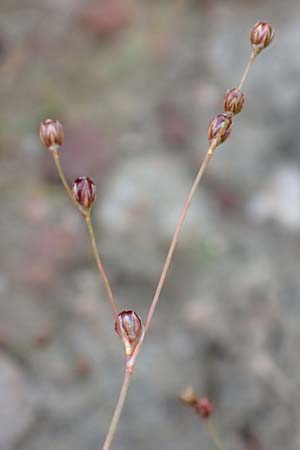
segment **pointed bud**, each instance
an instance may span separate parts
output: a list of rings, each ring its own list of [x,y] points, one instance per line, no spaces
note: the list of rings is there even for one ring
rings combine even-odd
[[[194,406],[197,404],[198,398],[195,392],[192,387],[186,387],[179,395],[180,400],[184,403],[189,406]]]
[[[250,31],[250,41],[252,45],[252,46],[257,52],[258,53],[265,48],[270,44],[274,36],[274,30],[272,26],[267,22],[263,21],[259,21],[254,25]]]
[[[96,187],[94,182],[91,178],[87,177],[79,177],[73,182],[72,191],[73,197],[79,204],[79,205],[88,210],[92,207],[95,201],[96,197]]]
[[[125,350],[127,357],[131,356],[136,346],[140,340],[143,336],[144,328],[142,321],[138,314],[131,310],[120,312],[117,320],[115,324],[115,330],[117,334],[121,337],[125,346]]]
[[[195,409],[198,415],[205,419],[209,418],[212,414],[213,412],[213,406],[211,402],[208,398],[202,398],[198,400],[195,406]]]
[[[224,142],[228,137],[230,134],[232,126],[232,120],[230,116],[226,114],[219,114],[214,117],[211,121],[208,128],[208,138],[210,142],[214,140],[215,139],[217,139],[217,145]]]
[[[57,120],[48,119],[43,122],[40,125],[39,133],[42,144],[47,148],[51,150],[55,150],[62,145],[64,137],[63,128],[61,123]]]
[[[243,92],[236,88],[234,88],[226,91],[224,98],[224,109],[227,113],[231,113],[234,115],[239,113],[242,109],[244,104],[245,98]]]

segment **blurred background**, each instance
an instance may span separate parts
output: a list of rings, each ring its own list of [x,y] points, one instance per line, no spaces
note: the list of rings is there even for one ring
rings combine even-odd
[[[67,180],[86,174],[95,179],[98,195],[93,214],[98,244],[120,310],[132,308],[145,318],[181,208],[207,147],[207,124],[216,113],[222,113],[224,90],[237,86],[250,53],[249,30],[258,19],[266,19],[276,27],[275,41],[257,59],[244,88],[246,100],[243,112],[236,118],[231,138],[216,152],[190,210],[152,326],[141,353],[113,450],[208,450],[214,448],[199,418],[178,400],[178,393],[188,384],[214,400],[216,422],[227,450],[300,450],[300,381],[299,358],[300,336],[300,169],[299,165],[300,57],[300,5],[298,0],[217,0],[0,0],[0,230],[0,450],[98,450],[102,444],[118,394],[123,372],[123,347],[113,329],[111,312],[93,259],[85,225],[59,183],[51,155],[40,144],[37,133],[39,122],[49,117],[63,121],[66,141],[60,153]]]

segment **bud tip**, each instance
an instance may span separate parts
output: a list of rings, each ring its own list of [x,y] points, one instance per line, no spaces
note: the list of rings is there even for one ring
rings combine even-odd
[[[56,150],[62,145],[64,137],[63,127],[61,123],[57,120],[47,119],[40,124],[39,133],[40,139],[43,145],[47,148],[51,150]]]
[[[250,33],[250,41],[254,50],[258,53],[259,53],[265,48],[269,46],[273,39],[274,35],[274,29],[268,22],[264,21],[259,21],[251,28]]]

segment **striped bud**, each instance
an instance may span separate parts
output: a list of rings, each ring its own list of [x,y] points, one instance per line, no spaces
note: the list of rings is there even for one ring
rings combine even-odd
[[[224,110],[229,113],[231,113],[234,115],[238,114],[242,109],[244,104],[245,100],[244,94],[239,89],[235,88],[227,90],[224,96]]]
[[[87,177],[78,177],[73,183],[72,191],[73,197],[78,203],[79,205],[88,210],[92,207],[95,201],[96,197],[96,187],[94,182],[91,178]]]
[[[213,411],[213,406],[211,402],[208,398],[200,398],[197,402],[195,406],[195,410],[199,416],[200,416],[205,419],[209,418],[212,415]]]
[[[232,120],[230,116],[226,114],[219,114],[214,117],[211,121],[208,128],[208,138],[210,142],[216,139],[217,139],[217,145],[224,142],[228,137],[230,134],[232,126]]]
[[[123,341],[125,348],[126,356],[129,357],[131,356],[136,346],[140,340],[143,336],[144,327],[141,319],[138,314],[131,310],[127,310],[120,313],[115,324],[115,329],[116,333],[120,336]]]
[[[57,120],[48,119],[43,122],[40,125],[39,133],[42,144],[47,148],[51,150],[55,150],[63,144],[64,134],[62,124]]]
[[[252,46],[257,52],[258,53],[265,48],[270,44],[274,36],[274,30],[272,26],[267,22],[263,21],[258,21],[252,28],[250,32],[250,41],[252,45]]]

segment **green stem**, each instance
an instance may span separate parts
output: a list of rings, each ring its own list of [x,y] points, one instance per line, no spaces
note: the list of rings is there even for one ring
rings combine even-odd
[[[204,422],[206,426],[208,433],[210,436],[215,445],[218,450],[225,450],[225,448],[220,438],[219,437],[214,424],[211,419],[206,419]]]
[[[71,189],[69,186],[64,174],[60,161],[58,152],[57,150],[53,150],[52,153],[57,170],[64,187],[71,200],[78,210],[79,209],[81,212],[81,207],[73,197]]]

